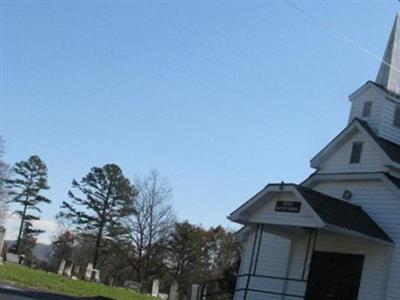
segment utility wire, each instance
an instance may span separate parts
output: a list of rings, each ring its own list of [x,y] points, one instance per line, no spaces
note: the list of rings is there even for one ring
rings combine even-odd
[[[319,19],[292,2],[288,0],[281,0],[283,1],[296,10],[313,21],[326,29],[330,30],[331,31],[351,44],[370,56],[377,60],[383,64],[396,71],[396,72],[400,72],[400,70],[394,66],[385,61],[379,56],[374,53],[356,41],[335,28],[331,25],[324,22]]]
[[[119,3],[131,3],[138,4],[136,3],[144,4],[148,3],[167,4],[171,3],[184,4],[198,4],[207,3],[223,4],[227,3],[232,4],[238,3],[239,4],[252,4],[275,3],[279,3],[285,0],[59,0],[55,1],[43,0],[20,0],[17,2],[28,3],[47,3],[51,2],[64,3],[112,3],[112,4]],[[318,3],[331,4],[359,4],[363,3],[376,4],[384,4],[393,3],[393,0],[298,0],[297,3],[310,3],[314,4]],[[0,3],[14,3],[16,0],[0,0]]]

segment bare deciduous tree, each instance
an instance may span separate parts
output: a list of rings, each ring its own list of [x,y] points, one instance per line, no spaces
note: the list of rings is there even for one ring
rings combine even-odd
[[[135,200],[136,213],[130,216],[126,220],[127,234],[126,239],[131,245],[135,254],[130,263],[135,268],[136,276],[136,280],[146,285],[152,272],[152,266],[158,264],[153,261],[159,256],[160,246],[166,239],[169,233],[173,228],[175,220],[175,215],[171,204],[172,190],[168,182],[165,178],[161,178],[157,170],[152,170],[149,175],[142,178],[137,177],[135,180],[135,185],[138,191],[138,195]]]

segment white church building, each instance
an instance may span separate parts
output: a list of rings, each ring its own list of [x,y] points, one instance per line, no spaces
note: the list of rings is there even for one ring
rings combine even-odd
[[[245,245],[234,300],[280,299],[289,300],[301,299],[312,300],[400,300],[400,63],[400,14],[395,21],[376,81],[370,81],[350,95],[351,109],[348,124],[333,140],[311,159],[311,167],[316,170],[300,184],[284,183],[270,183],[250,199],[230,214],[229,219],[244,226],[237,234]]]

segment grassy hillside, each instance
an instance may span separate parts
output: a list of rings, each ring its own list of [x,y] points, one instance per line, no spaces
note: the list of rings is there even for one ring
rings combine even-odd
[[[101,296],[111,298],[117,300],[150,300],[156,298],[149,297],[135,293],[130,290],[122,288],[112,288],[105,285],[76,280],[72,280],[53,273],[47,273],[43,271],[30,269],[26,267],[8,263],[6,263],[0,267],[0,282],[35,289],[57,293],[76,296]]]

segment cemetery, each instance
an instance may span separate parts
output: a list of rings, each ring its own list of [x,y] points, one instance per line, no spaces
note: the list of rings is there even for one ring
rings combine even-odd
[[[43,291],[47,290],[64,294],[82,296],[91,296],[108,295],[117,300],[141,300],[159,298],[157,299],[179,300],[178,283],[174,281],[170,286],[168,293],[161,293],[160,288],[160,280],[153,279],[151,292],[147,295],[140,294],[141,284],[134,281],[125,281],[122,288],[117,288],[105,285],[100,283],[100,271],[94,268],[90,262],[87,266],[83,280],[78,279],[79,269],[79,265],[74,265],[74,262],[62,259],[58,268],[57,274],[46,272],[42,270],[36,270],[23,266],[23,256],[8,252],[4,254],[6,261],[0,260],[0,283],[5,283],[21,287],[37,288]],[[193,284],[191,288],[189,300],[197,300],[201,299],[201,286],[198,284]],[[0,226],[0,254],[4,244],[5,228]]]

